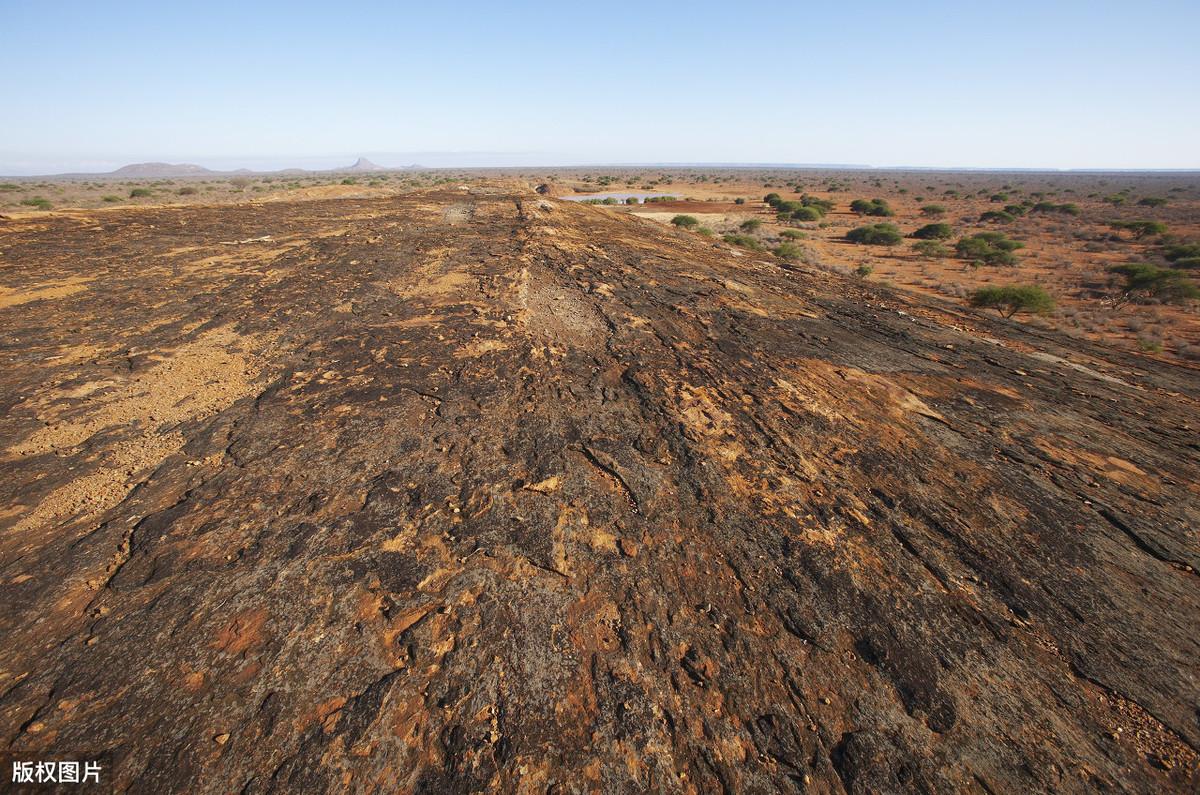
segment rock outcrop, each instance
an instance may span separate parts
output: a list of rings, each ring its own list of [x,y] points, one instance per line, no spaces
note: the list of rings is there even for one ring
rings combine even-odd
[[[149,792],[538,791],[561,792],[1184,792],[1198,787],[1200,617],[1200,378],[1199,373],[804,268],[742,255],[698,236],[499,185],[395,197],[54,215],[0,226],[0,428],[6,451],[0,463],[0,729],[8,760],[101,760],[107,786]]]

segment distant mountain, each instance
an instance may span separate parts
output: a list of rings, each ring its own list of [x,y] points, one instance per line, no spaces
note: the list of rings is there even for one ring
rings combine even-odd
[[[195,164],[174,164],[159,162],[128,164],[109,173],[110,176],[136,178],[160,178],[195,176],[218,173],[211,170]]]
[[[366,158],[360,157],[354,164],[347,168],[338,170],[357,172],[376,172],[390,170],[376,164]]]
[[[100,178],[155,179],[197,177],[216,177],[270,175],[292,175],[343,173],[349,172],[356,173],[378,172],[423,169],[418,164],[397,168],[392,168],[381,166],[364,157],[360,157],[350,166],[329,169],[313,170],[297,168],[289,168],[271,171],[260,171],[243,168],[232,170],[216,170],[193,164],[183,163],[176,164],[161,162],[152,162],[129,164],[110,172],[94,173],[64,173],[47,175],[43,178],[64,179],[93,179]]]

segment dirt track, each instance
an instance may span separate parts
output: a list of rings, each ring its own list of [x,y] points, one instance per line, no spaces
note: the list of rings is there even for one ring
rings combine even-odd
[[[0,221],[0,529],[0,731],[10,759],[100,759],[114,788],[153,792],[467,791],[1193,791],[1200,783],[1200,576],[1200,372],[882,292],[820,271],[788,267],[634,218],[499,186],[394,197],[104,212]]]

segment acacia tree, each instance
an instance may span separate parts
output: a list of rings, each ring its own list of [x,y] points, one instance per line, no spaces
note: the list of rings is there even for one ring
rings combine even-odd
[[[971,306],[979,308],[993,308],[1004,318],[1010,318],[1021,312],[1028,312],[1038,314],[1045,314],[1053,310],[1055,303],[1053,297],[1038,285],[1007,285],[983,287],[972,292],[969,299]]]
[[[1167,230],[1167,226],[1162,222],[1143,220],[1135,221],[1111,221],[1109,224],[1110,228],[1119,231],[1129,231],[1135,240],[1139,240],[1150,235],[1159,235],[1164,234]]]
[[[1122,277],[1123,282],[1113,304],[1114,308],[1122,306],[1134,299],[1152,298],[1168,303],[1180,303],[1187,300],[1200,298],[1200,290],[1185,271],[1171,268],[1162,268],[1149,263],[1130,263],[1109,268],[1109,272]]]

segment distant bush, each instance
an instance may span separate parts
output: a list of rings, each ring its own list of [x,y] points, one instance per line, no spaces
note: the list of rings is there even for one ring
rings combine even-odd
[[[990,265],[1015,265],[1017,261],[1014,251],[1023,247],[1023,243],[1008,238],[1004,234],[997,232],[983,232],[959,240],[955,246],[956,253],[961,258]]]
[[[727,234],[722,237],[724,242],[741,247],[756,251],[761,251],[765,249],[764,245],[756,238],[748,235],[740,234]]]
[[[744,232],[753,233],[763,226],[763,222],[758,219],[749,219],[740,224],[739,229]]]
[[[52,208],[52,203],[43,197],[33,197],[25,199],[20,202],[21,205],[34,207],[43,210],[48,210]]]
[[[628,205],[635,205],[639,204],[639,199],[636,197],[629,197],[624,201]]]
[[[1038,285],[1008,285],[983,287],[971,292],[969,299],[971,305],[978,308],[993,308],[1004,317],[1009,318],[1020,312],[1028,312],[1038,314],[1045,314],[1053,310],[1055,303],[1051,295]]]
[[[662,196],[645,197],[642,203],[655,203],[672,202],[677,201],[677,197],[670,195],[666,195]]]
[[[185,186],[180,188],[176,191],[177,195],[183,196],[192,195],[199,193],[198,189],[194,187],[189,186]]]
[[[870,275],[873,271],[873,267],[864,263],[857,266],[854,271],[855,275],[864,279]]]
[[[1024,203],[1020,204],[1009,204],[1004,207],[1004,212],[1016,217],[1024,216],[1029,211],[1030,205]]]
[[[782,197],[778,193],[772,192],[764,196],[763,201],[774,208],[778,202],[782,201]]]
[[[869,226],[858,227],[847,233],[846,237],[849,241],[860,244],[877,245],[895,245],[901,242],[902,236],[898,229],[894,225],[886,223],[880,223]]]
[[[695,231],[699,234],[706,237],[711,237],[715,234],[711,228],[705,226],[697,227]]]
[[[812,208],[816,210],[823,216],[834,210],[834,203],[831,201],[812,196],[807,194],[803,194],[800,199],[801,203],[804,207]]]
[[[101,197],[101,201],[108,203],[114,203],[119,202],[122,200],[120,196],[114,195],[105,195]]]
[[[851,211],[860,215],[888,217],[894,216],[894,212],[885,200],[876,198],[871,200],[857,199],[851,202],[850,207]]]
[[[941,258],[949,256],[951,252],[945,245],[935,240],[922,240],[913,245],[914,251],[931,258]]]
[[[341,180],[341,185],[356,185],[358,181],[356,178],[352,177],[347,177]]]
[[[739,197],[734,199],[735,206],[736,205],[744,205],[746,200],[743,197]]]
[[[1134,239],[1138,240],[1151,235],[1160,235],[1166,233],[1168,227],[1163,223],[1155,221],[1141,220],[1127,221],[1115,220],[1109,222],[1109,227],[1118,231],[1129,231]]]
[[[779,232],[779,237],[783,239],[792,241],[806,238],[807,236],[805,233],[794,229],[786,229]]]
[[[1169,201],[1165,198],[1157,197],[1144,197],[1138,201],[1138,206],[1153,207],[1158,207],[1166,205]]]
[[[810,206],[803,206],[791,212],[790,217],[792,220],[805,222],[820,221],[823,216],[818,208]]]
[[[1119,307],[1132,300],[1150,298],[1166,303],[1178,303],[1188,300],[1200,298],[1200,290],[1185,271],[1171,268],[1163,268],[1147,263],[1132,263],[1109,268],[1110,273],[1122,277],[1123,281],[1113,307]]]
[[[921,240],[939,240],[948,239],[953,236],[953,230],[949,223],[940,222],[938,223],[932,223],[921,227],[912,233],[912,237]]]
[[[693,216],[687,215],[677,215],[670,220],[672,224],[678,227],[686,229],[690,229],[699,225],[699,220]]]
[[[939,217],[945,214],[946,210],[944,206],[936,204],[929,204],[921,207],[921,214],[927,217]]]
[[[142,198],[152,196],[152,191],[147,188],[135,188],[130,191],[129,198]]]
[[[21,186],[17,184],[13,183],[0,183],[0,191],[10,192],[20,190]]]
[[[1045,213],[1055,213],[1071,215],[1078,215],[1080,212],[1078,206],[1072,203],[1066,203],[1058,204],[1050,202],[1041,201],[1036,203],[1030,208],[1030,212]]]
[[[986,211],[980,215],[980,222],[986,222],[1009,223],[1015,221],[1015,217],[1010,213],[1003,211]]]
[[[773,252],[776,256],[786,260],[792,261],[797,260],[802,258],[804,253],[803,249],[798,245],[794,243],[783,243],[775,248]]]
[[[1181,243],[1167,246],[1163,252],[1165,258],[1179,268],[1200,268],[1200,243]]]

